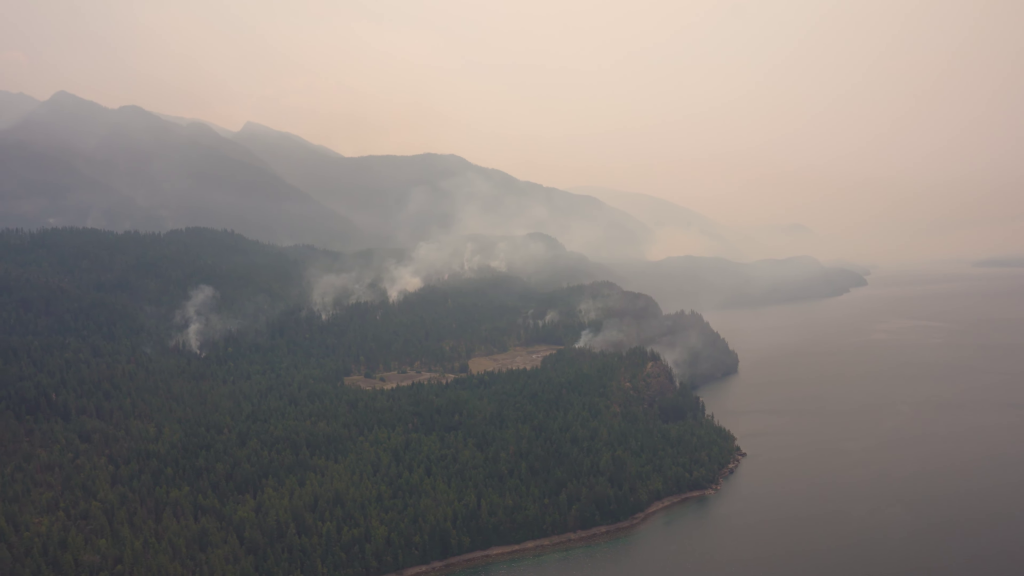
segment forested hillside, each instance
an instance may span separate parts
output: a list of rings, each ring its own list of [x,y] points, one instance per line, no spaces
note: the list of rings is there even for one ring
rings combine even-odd
[[[732,435],[705,417],[702,404],[653,352],[628,347],[618,333],[630,327],[663,340],[687,330],[705,341],[686,358],[735,359],[735,353],[697,314],[663,316],[653,299],[605,283],[541,292],[507,275],[452,278],[393,300],[381,296],[356,299],[342,290],[328,305],[311,297],[319,272],[343,276],[382,256],[263,245],[230,233],[198,229],[156,235],[55,228],[35,233],[0,232],[0,574],[178,574],[281,573],[372,575],[473,550],[621,520],[662,497],[711,484],[736,450]],[[457,373],[467,358],[525,343],[570,344],[536,369],[465,376],[452,381],[373,391],[344,386],[343,376],[368,370],[431,368]],[[585,334],[618,338],[610,353],[570,347]]]
[[[521,279],[484,268],[452,275],[392,301],[373,274],[387,274],[396,262],[381,252],[340,253],[301,246],[283,247],[259,243],[232,233],[198,228],[158,234],[71,228],[0,232],[0,314],[5,336],[50,341],[54,338],[110,342],[123,339],[146,354],[167,354],[169,348],[189,350],[211,358],[230,358],[246,364],[299,362],[337,376],[410,368],[455,372],[466,359],[526,344],[590,344],[595,348],[621,351],[636,345],[652,346],[671,360],[674,369],[693,385],[734,372],[739,361],[726,342],[696,313],[663,314],[652,298],[603,282],[544,291]]]

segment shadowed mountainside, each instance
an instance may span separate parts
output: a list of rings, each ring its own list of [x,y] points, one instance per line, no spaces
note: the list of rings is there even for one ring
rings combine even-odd
[[[36,99],[23,93],[16,93],[0,90],[0,131],[14,124],[38,106],[40,102]]]
[[[198,123],[180,126],[132,105],[112,110],[60,91],[0,134],[0,167],[6,177],[0,182],[0,194],[5,206],[0,225],[27,227],[73,225],[87,225],[113,229],[163,230],[186,226],[203,226],[232,229],[264,241],[287,243],[307,242],[336,247],[359,247],[359,234],[350,220],[328,209],[302,191],[286,183],[251,152]]]

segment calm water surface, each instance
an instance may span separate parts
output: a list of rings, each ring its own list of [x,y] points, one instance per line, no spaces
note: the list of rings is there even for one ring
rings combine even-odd
[[[841,298],[781,307],[712,313],[706,316],[741,355],[740,374],[700,390],[710,411],[735,433],[749,456],[718,494],[664,512],[625,537],[602,544],[463,571],[459,576],[610,576],[707,575],[1024,574],[1024,271],[990,270],[875,274],[869,286]]]

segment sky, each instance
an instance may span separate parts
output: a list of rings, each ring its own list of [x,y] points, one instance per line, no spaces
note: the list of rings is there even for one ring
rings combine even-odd
[[[524,179],[558,187],[597,185],[660,196],[730,225],[753,228],[798,223],[808,226],[836,254],[864,260],[977,257],[1024,252],[1024,33],[1024,1],[866,0],[681,1],[471,0],[400,1],[134,0],[0,0],[0,88],[44,99],[61,89],[112,107],[131,103],[162,113],[205,119],[234,130],[249,120],[294,133],[347,155],[453,153]]]

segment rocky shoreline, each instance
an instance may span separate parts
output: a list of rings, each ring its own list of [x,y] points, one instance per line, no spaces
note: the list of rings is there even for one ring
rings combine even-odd
[[[722,470],[716,483],[708,489],[693,491],[673,496],[657,501],[643,511],[621,522],[580,531],[562,534],[511,545],[498,546],[437,561],[428,564],[410,567],[392,573],[385,576],[423,576],[495,561],[501,558],[555,547],[568,546],[577,546],[608,538],[615,534],[632,528],[642,523],[656,513],[681,502],[702,496],[713,494],[720,489],[725,478],[733,473],[746,453],[739,450],[731,462]]]

